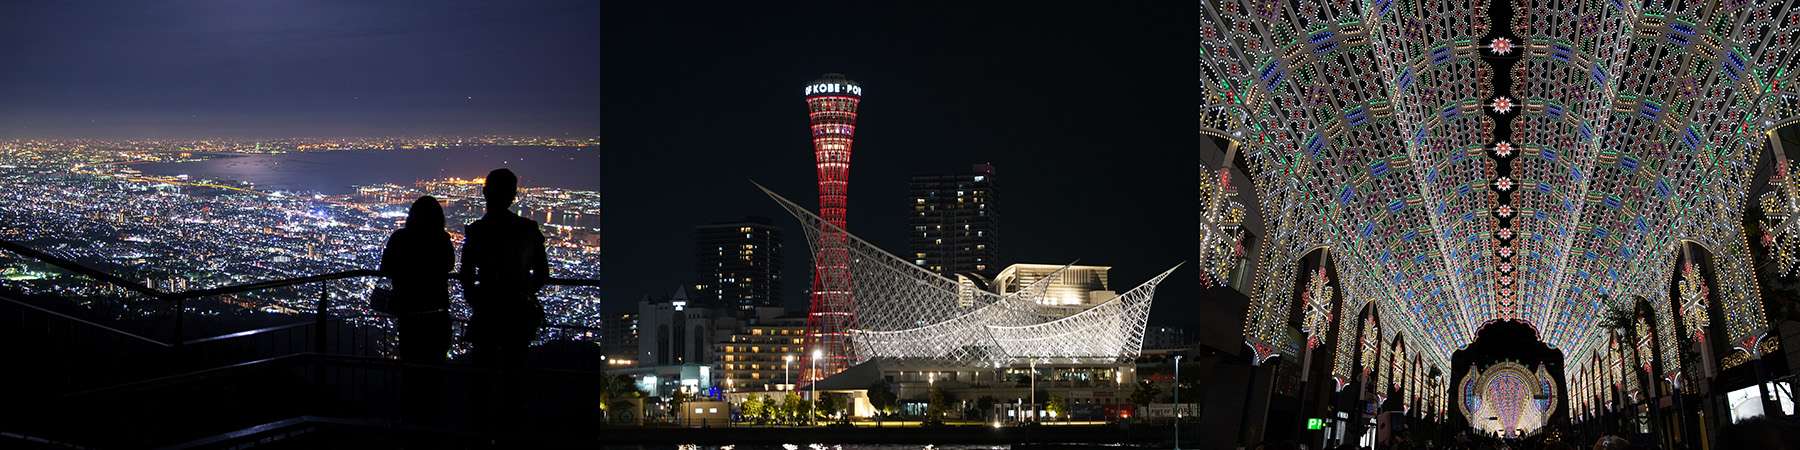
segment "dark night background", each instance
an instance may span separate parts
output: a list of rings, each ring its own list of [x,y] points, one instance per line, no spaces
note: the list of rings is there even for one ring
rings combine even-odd
[[[422,2],[380,1],[64,1],[22,0],[0,2],[0,100],[0,136],[59,138],[255,138],[523,134],[559,137],[591,137],[599,133],[599,2],[590,0],[507,2],[457,0]]]
[[[1177,263],[1187,263],[1159,290],[1152,324],[1198,325],[1197,240],[1197,6],[1189,2],[1127,1],[1065,5],[1053,3],[913,2],[875,6],[855,2],[687,4],[607,4],[604,13],[603,191],[606,195],[604,291],[609,311],[630,310],[643,295],[665,295],[693,278],[692,226],[758,214],[786,229],[785,298],[790,309],[803,311],[810,273],[807,245],[796,222],[749,183],[753,179],[809,208],[817,205],[813,160],[801,87],[826,72],[842,72],[865,87],[850,174],[849,230],[894,253],[906,253],[909,175],[959,171],[986,161],[996,166],[996,210],[1000,217],[1002,262],[1111,264],[1113,288],[1122,292]]]

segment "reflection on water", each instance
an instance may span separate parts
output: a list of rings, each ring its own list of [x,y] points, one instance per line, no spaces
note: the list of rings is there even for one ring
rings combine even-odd
[[[193,178],[250,182],[265,189],[332,194],[351,193],[353,186],[387,183],[409,185],[421,180],[449,178],[477,178],[495,168],[506,167],[518,172],[524,185],[584,190],[599,190],[599,150],[590,148],[507,147],[495,146],[432,150],[354,150],[234,155],[193,162],[153,163],[134,166],[146,174],[164,176],[188,175]]]
[[[607,446],[602,448],[608,450],[995,450],[1011,450],[1011,445],[924,445],[910,444],[906,445],[886,444],[813,444],[747,445],[730,445],[716,446],[687,444],[681,445],[659,446],[650,445],[642,446]]]
[[[605,450],[1012,450],[1012,445],[988,445],[966,444],[941,445],[921,444],[821,444],[817,443],[801,444],[785,444],[721,445],[701,445],[693,444],[671,445],[609,445],[600,447]],[[1119,450],[1165,448],[1147,444],[1137,444],[1118,442],[1103,443],[1099,442],[1036,443],[1025,448],[1061,449],[1081,449],[1098,448]]]

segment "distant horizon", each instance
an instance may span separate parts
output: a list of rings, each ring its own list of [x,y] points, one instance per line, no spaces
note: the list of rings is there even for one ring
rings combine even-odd
[[[59,137],[0,135],[0,142],[9,141],[97,141],[116,142],[139,141],[211,141],[234,142],[263,141],[328,140],[405,140],[428,139],[522,139],[540,138],[600,140],[599,134],[575,136],[542,134],[526,133],[517,134],[509,133],[492,133],[488,134],[459,135],[455,134],[412,134],[340,135],[336,136],[324,135],[305,136],[301,135],[250,137],[217,136],[187,137]]]

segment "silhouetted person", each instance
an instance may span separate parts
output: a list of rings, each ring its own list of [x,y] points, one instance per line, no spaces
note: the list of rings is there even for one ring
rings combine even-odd
[[[1605,435],[1597,439],[1593,447],[1594,450],[1628,450],[1632,445],[1625,439],[1615,435]]]
[[[393,289],[389,309],[394,315],[399,339],[399,353],[402,360],[413,363],[435,364],[444,362],[450,345],[451,320],[448,308],[448,288],[446,276],[453,270],[455,259],[453,244],[445,228],[445,215],[436,198],[423,195],[411,205],[404,226],[392,234],[382,255],[380,271],[391,280]],[[410,367],[403,369],[402,400],[402,419],[412,423],[421,422],[439,409],[438,398],[444,394],[439,374],[430,369]]]
[[[536,222],[511,213],[508,209],[516,198],[517,178],[509,169],[496,169],[488,174],[483,190],[487,205],[486,215],[467,226],[460,274],[471,311],[467,338],[473,346],[472,356],[476,364],[493,367],[523,367],[527,349],[543,320],[544,314],[536,295],[549,279],[544,240]]]
[[[453,245],[445,228],[444,212],[435,197],[422,196],[412,204],[403,227],[392,234],[382,255],[380,271],[392,281],[393,291],[390,309],[394,312],[399,339],[399,355],[407,362],[440,363],[444,361],[450,344],[450,316],[448,310],[448,288],[445,277],[454,269],[455,258]]]

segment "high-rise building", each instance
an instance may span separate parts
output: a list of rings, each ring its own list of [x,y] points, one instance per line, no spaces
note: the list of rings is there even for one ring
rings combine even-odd
[[[639,358],[639,315],[635,313],[620,313],[607,316],[602,322],[602,351],[609,367],[634,366]]]
[[[803,88],[809,113],[810,131],[814,148],[819,196],[819,215],[835,228],[819,233],[807,322],[809,357],[819,361],[809,363],[806,380],[817,380],[845,369],[852,356],[847,334],[854,323],[852,282],[849,267],[846,228],[847,186],[856,118],[862,92],[860,85],[839,74],[827,74]]]
[[[978,274],[984,279],[990,279],[998,270],[998,217],[994,210],[994,168],[989,164],[976,164],[966,173],[913,176],[909,183],[913,211],[909,219],[911,230],[909,241],[913,263],[954,280],[957,275]]]
[[[695,301],[710,306],[732,308],[747,316],[754,308],[761,306],[779,306],[782,287],[783,244],[780,229],[770,224],[769,218],[749,217],[738,221],[714,223],[695,227],[696,248]]]
[[[711,366],[714,361],[714,344],[719,336],[731,335],[742,323],[723,309],[692,305],[684,287],[678,288],[672,296],[664,299],[646,299],[639,304],[638,321],[639,330],[637,363],[639,367],[693,364]]]
[[[1178,327],[1158,326],[1160,327],[1146,327],[1142,348],[1149,349],[1179,349],[1190,346],[1194,343],[1189,337],[1185,329]]]

